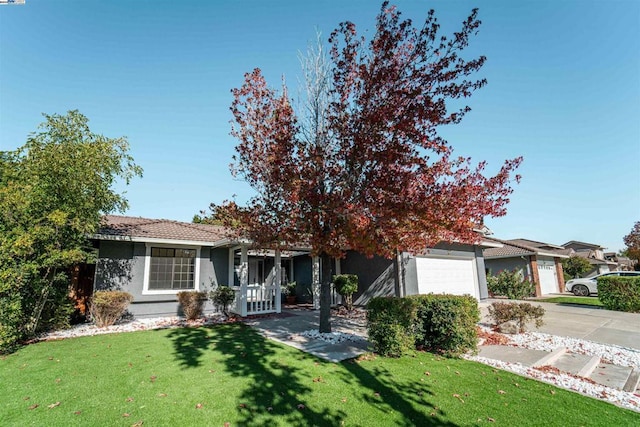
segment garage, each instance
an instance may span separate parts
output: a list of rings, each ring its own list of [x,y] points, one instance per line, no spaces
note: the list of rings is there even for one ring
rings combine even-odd
[[[544,294],[558,293],[559,289],[556,270],[555,263],[553,258],[541,257],[537,257],[537,266],[540,284],[541,293]]]
[[[418,289],[418,293],[422,294],[433,293],[445,293],[459,295],[469,294],[477,299],[479,298],[477,275],[477,271],[474,259],[469,258],[425,257],[415,257]]]

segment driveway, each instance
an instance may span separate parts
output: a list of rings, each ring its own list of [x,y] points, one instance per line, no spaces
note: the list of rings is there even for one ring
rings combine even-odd
[[[583,306],[575,306],[547,303],[539,301],[525,301],[537,305],[541,305],[546,311],[544,318],[545,325],[536,330],[533,326],[528,330],[536,331],[553,335],[571,337],[606,344],[611,344],[640,350],[640,313],[625,313]],[[492,301],[505,301],[503,300],[488,300],[480,303],[482,318],[482,323],[490,323],[488,316],[488,307]]]

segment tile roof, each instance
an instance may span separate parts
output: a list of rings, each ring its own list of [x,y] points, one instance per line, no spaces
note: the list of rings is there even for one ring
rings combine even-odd
[[[565,258],[568,257],[566,250],[552,249],[545,248],[551,246],[557,246],[523,239],[504,240],[493,238],[486,238],[486,239],[496,241],[503,244],[503,247],[499,248],[494,248],[484,249],[483,252],[484,257],[488,259],[493,258],[503,258],[538,254]],[[542,247],[537,247],[527,243],[529,242],[540,245]]]
[[[137,217],[110,215],[103,216],[104,221],[95,238],[99,239],[104,238],[134,238],[139,240],[150,239],[158,239],[205,242],[218,242],[225,239],[227,235],[226,229],[221,226],[202,224],[188,223],[164,219],[153,219]]]

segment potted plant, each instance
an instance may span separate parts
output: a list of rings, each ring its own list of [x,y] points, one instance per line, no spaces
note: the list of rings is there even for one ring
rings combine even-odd
[[[280,288],[282,293],[285,297],[287,305],[288,304],[295,304],[296,300],[296,282],[291,282],[284,285]]]

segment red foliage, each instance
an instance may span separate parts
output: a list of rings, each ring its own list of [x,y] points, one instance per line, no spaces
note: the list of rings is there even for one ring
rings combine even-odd
[[[473,166],[469,158],[455,157],[451,146],[437,132],[439,126],[459,123],[470,107],[450,110],[448,103],[468,96],[486,84],[485,80],[468,79],[485,63],[485,56],[466,61],[460,55],[480,25],[475,9],[463,23],[462,29],[451,38],[441,36],[433,10],[429,12],[422,30],[414,28],[410,20],[401,20],[399,12],[385,2],[377,18],[376,33],[368,44],[359,36],[353,23],[344,21],[331,35],[331,81],[325,94],[330,101],[321,112],[327,126],[316,126],[313,133],[302,132],[284,86],[281,95],[269,88],[259,69],[245,75],[244,85],[233,91],[234,100],[231,108],[234,118],[232,135],[239,140],[232,170],[258,192],[245,209],[232,202],[215,208],[216,217],[260,246],[279,247],[296,243],[311,246],[314,255],[341,256],[346,247],[366,254],[391,257],[398,251],[420,252],[441,241],[475,242],[479,239],[472,226],[482,223],[484,216],[504,216],[513,180],[520,176],[512,176],[522,159],[507,160],[495,176],[484,176],[485,161]]]

